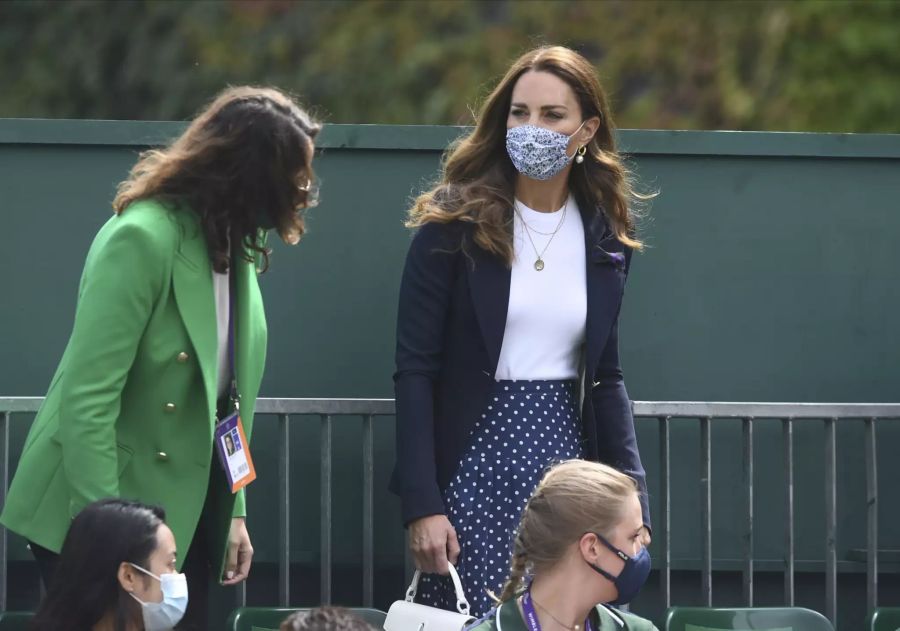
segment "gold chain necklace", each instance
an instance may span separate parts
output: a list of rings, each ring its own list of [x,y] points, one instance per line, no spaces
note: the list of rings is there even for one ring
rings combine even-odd
[[[561,218],[555,230],[551,233],[538,233],[541,234],[549,234],[550,238],[544,248],[539,252],[535,244],[531,235],[532,230],[528,225],[518,208],[517,204],[514,200],[514,209],[521,221],[526,234],[535,252],[536,258],[534,265],[535,271],[542,271],[545,266],[543,256],[549,247],[552,241],[561,228],[565,219],[568,207],[568,197],[561,213]]]
[[[561,626],[566,629],[570,631],[581,631],[582,627],[582,624],[576,624],[572,626],[567,625],[554,616],[550,611],[535,600],[532,595],[531,600],[554,621]]]

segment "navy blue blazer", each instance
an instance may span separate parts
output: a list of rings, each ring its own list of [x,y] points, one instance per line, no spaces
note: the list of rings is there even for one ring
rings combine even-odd
[[[484,412],[493,388],[506,323],[511,273],[504,261],[476,245],[472,240],[473,224],[457,221],[446,224],[427,223],[416,232],[409,250],[401,282],[398,314],[395,381],[397,458],[390,489],[400,496],[404,524],[424,516],[445,513],[441,492],[452,480],[477,418]],[[612,465],[636,479],[640,486],[644,523],[650,525],[644,470],[639,457],[631,407],[620,366],[617,337],[618,318],[632,252],[614,236],[601,210],[584,211],[591,206],[583,203],[581,213],[585,228],[587,301],[585,372],[585,395],[581,414],[585,457]]]

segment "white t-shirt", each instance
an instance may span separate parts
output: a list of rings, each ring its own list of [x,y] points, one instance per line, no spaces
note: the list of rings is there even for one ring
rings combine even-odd
[[[230,310],[229,306],[230,296],[230,273],[221,274],[213,271],[213,279],[217,328],[217,395],[219,399],[227,393],[230,382],[230,360],[228,356],[228,331],[230,324],[229,320]]]
[[[581,354],[585,338],[587,310],[585,245],[584,228],[578,207],[571,195],[562,209],[551,213],[536,211],[517,201],[514,225],[514,243],[515,259],[512,266],[507,321],[496,374],[496,380],[518,379],[545,380],[574,379],[579,376]],[[536,248],[544,264],[542,271],[535,270]],[[531,236],[529,240],[523,220],[527,224]],[[559,230],[551,240],[551,235],[558,226]]]

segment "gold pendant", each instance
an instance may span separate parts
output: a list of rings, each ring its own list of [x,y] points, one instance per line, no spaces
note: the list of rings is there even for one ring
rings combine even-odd
[[[542,271],[544,268],[544,261],[540,258],[539,258],[534,262],[534,267],[536,271]]]

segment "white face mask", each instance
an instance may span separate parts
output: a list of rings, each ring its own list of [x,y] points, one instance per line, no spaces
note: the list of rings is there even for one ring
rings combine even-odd
[[[170,631],[183,618],[188,604],[188,588],[185,574],[169,573],[158,576],[135,564],[131,563],[134,568],[152,577],[160,582],[163,598],[162,602],[145,602],[130,594],[134,599],[141,604],[145,631]]]

